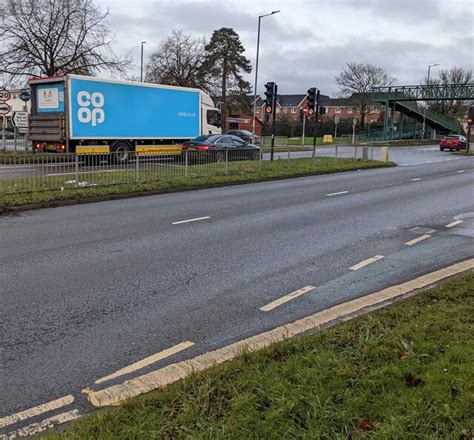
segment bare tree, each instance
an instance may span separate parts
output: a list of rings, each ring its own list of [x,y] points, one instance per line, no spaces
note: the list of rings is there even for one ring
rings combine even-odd
[[[12,81],[28,75],[43,75],[50,76],[69,73],[92,74],[103,69],[115,72],[123,71],[128,65],[129,60],[115,55],[111,47],[114,38],[108,23],[108,11],[104,12],[94,5],[93,0],[4,0],[0,10],[0,74]]]
[[[461,87],[474,81],[473,71],[459,67],[452,67],[452,68],[439,71],[438,79],[430,78],[429,84],[427,78],[424,79],[424,84],[439,85],[454,85],[453,92],[456,93],[459,85]],[[432,101],[427,103],[429,109],[441,114],[446,117],[456,120],[461,120],[465,118],[468,107],[474,104],[474,101],[467,101],[456,99],[446,100]]]
[[[379,67],[370,64],[349,62],[339,75],[334,78],[339,87],[340,92],[343,97],[351,98],[351,103],[356,107],[360,117],[360,126],[364,129],[366,116],[370,110],[371,100],[370,93],[373,87],[381,87],[393,84],[395,78]]]
[[[171,35],[161,42],[156,50],[152,53],[146,66],[146,81],[156,83],[187,87],[193,87],[208,91],[211,91],[211,85],[208,80],[208,75],[204,68],[205,54],[205,47],[206,43],[205,39],[198,39],[189,34],[185,33],[181,30],[173,30]]]

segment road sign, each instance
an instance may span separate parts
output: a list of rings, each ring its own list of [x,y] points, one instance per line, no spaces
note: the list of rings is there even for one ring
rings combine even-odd
[[[4,103],[4,102],[8,101],[11,97],[11,95],[9,91],[5,90],[0,90],[0,102]]]
[[[357,118],[354,117],[352,123],[353,126],[355,127],[356,126],[358,121],[357,122]]]
[[[2,102],[1,104],[0,102],[0,115],[6,115],[10,112],[11,108],[10,107],[6,102]]]
[[[31,98],[31,96],[29,91],[22,91],[20,95],[20,99],[25,102],[28,102]]]
[[[26,112],[18,112],[18,111],[13,113],[12,121],[15,126],[18,127],[28,127],[28,113]]]
[[[28,132],[28,127],[17,127],[17,133],[20,134],[27,134]]]
[[[336,123],[337,125],[340,121],[340,116],[338,115],[337,114],[334,118],[335,125]]]

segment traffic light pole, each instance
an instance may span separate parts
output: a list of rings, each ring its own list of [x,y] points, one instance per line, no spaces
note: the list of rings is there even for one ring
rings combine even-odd
[[[270,160],[273,161],[274,159],[274,152],[276,124],[276,110],[277,90],[277,86],[278,85],[274,84],[273,92],[272,107],[272,118],[271,139],[271,151]]]

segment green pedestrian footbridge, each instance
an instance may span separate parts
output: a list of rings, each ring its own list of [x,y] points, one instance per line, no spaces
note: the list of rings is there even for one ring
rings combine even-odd
[[[459,131],[459,123],[440,114],[418,105],[417,101],[468,100],[474,101],[474,83],[469,83],[465,84],[440,84],[400,86],[376,87],[372,89],[371,96],[371,101],[381,103],[385,106],[384,117],[383,141],[394,137],[394,115],[397,110],[400,114],[399,129],[399,136],[403,137],[403,124],[405,116],[411,118],[415,121],[415,127],[412,131],[415,135],[419,130],[423,133],[425,125],[438,133],[455,133]],[[417,122],[421,123],[418,130],[416,126]],[[391,128],[389,122],[389,113],[390,115]]]

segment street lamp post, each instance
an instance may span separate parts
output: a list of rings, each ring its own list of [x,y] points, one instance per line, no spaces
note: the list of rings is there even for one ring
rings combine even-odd
[[[422,134],[422,140],[426,139],[425,138],[426,117],[426,114],[427,106],[425,101],[424,113],[423,114]],[[430,73],[431,67],[435,67],[441,65],[439,64],[428,65],[427,85],[429,86],[430,84]],[[416,137],[416,132],[415,135]]]
[[[144,44],[146,44],[146,41],[142,41],[141,44],[141,58],[140,81],[143,82],[143,62],[144,48]]]
[[[257,88],[258,74],[259,52],[260,39],[261,19],[264,17],[276,14],[280,12],[280,10],[277,10],[270,13],[258,16],[258,24],[257,43],[256,60],[255,71],[254,94],[253,118],[252,131],[252,142],[254,142],[255,136],[256,112],[256,106]]]

